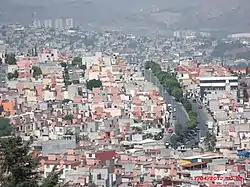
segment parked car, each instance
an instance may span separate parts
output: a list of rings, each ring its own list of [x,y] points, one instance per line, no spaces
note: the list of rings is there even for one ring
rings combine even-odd
[[[168,129],[168,133],[171,134],[173,133],[173,129]]]
[[[196,108],[201,109],[202,109],[202,106],[200,105]]]

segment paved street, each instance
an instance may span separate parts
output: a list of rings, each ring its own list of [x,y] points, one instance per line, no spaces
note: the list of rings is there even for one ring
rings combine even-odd
[[[189,119],[188,120],[188,115],[182,104],[175,101],[173,97],[167,92],[166,92],[160,84],[158,80],[155,76],[153,76],[152,72],[149,70],[145,70],[144,73],[145,79],[150,82],[151,82],[155,85],[158,86],[160,93],[164,98],[167,102],[167,103],[172,105],[172,111],[175,107],[177,111],[172,114],[173,115],[176,117],[176,121],[171,120],[172,123],[173,121],[173,124],[177,123],[177,122],[184,126],[186,126]],[[172,115],[171,118],[172,120]]]
[[[206,123],[210,118],[209,119],[209,115],[206,110],[204,106],[199,102],[195,103],[190,100],[191,104],[192,102],[193,111],[196,111],[197,113],[197,118],[198,126],[197,126],[200,130],[200,135],[201,137],[206,135],[207,131],[208,133],[208,127],[207,129]],[[199,104],[200,105],[202,106],[202,109],[198,109]]]
[[[181,124],[182,126],[186,126],[188,121],[189,120],[188,115],[185,109],[182,104],[178,102],[171,96],[167,93],[166,94],[166,101],[172,105],[172,110],[171,121],[173,125],[177,123]],[[173,115],[174,116],[176,117],[176,120],[172,120]],[[175,107],[176,111],[174,113],[174,109]]]

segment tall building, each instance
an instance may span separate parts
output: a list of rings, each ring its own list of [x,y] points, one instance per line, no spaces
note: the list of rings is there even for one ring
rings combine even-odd
[[[73,19],[71,18],[69,18],[65,20],[65,28],[68,29],[75,27],[74,26]]]
[[[44,27],[47,28],[52,28],[52,20],[44,20]]]
[[[37,28],[37,21],[35,19],[32,24],[33,27],[36,28]]]
[[[59,30],[63,30],[63,20],[61,19],[56,19],[55,22],[55,29]]]
[[[53,27],[52,22],[52,20],[48,20],[48,24],[49,28],[52,28]]]
[[[41,20],[37,20],[37,28],[41,28],[42,26],[41,22],[39,21]]]
[[[32,15],[32,26],[35,28],[37,28],[37,21],[36,16],[36,12],[33,12]]]

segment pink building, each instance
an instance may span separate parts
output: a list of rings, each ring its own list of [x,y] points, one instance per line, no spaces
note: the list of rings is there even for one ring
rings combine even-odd
[[[21,60],[17,61],[17,62],[19,77],[32,77],[32,63],[34,63],[30,60]]]

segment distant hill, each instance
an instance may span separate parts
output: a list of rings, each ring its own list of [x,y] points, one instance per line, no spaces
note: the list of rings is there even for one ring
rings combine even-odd
[[[244,31],[250,31],[250,0],[173,0],[91,0],[45,0],[41,1],[31,0],[9,0],[1,2],[0,10],[1,14],[0,21],[5,22],[13,22],[18,21],[30,24],[32,12],[37,12],[37,18],[42,19],[64,17],[73,17],[77,22],[82,24],[95,23],[99,26],[111,26],[124,27],[130,29],[134,29],[137,27],[149,27],[147,28],[158,27],[164,30],[166,27],[175,28],[201,29],[216,30],[225,30],[233,32]]]

